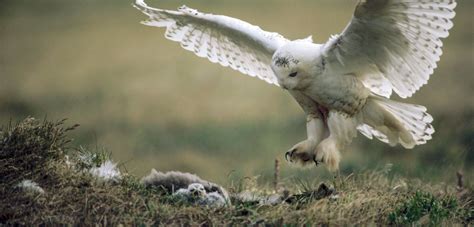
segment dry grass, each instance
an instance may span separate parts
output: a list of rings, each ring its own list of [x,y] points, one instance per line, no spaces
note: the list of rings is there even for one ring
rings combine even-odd
[[[65,155],[72,157],[78,152],[86,152],[69,147],[66,132],[75,127],[65,128],[62,121],[58,122],[39,121],[28,119],[20,123],[3,128],[0,132],[0,174],[2,178],[0,182],[0,224],[80,224],[91,225],[95,224],[108,225],[127,224],[188,225],[261,224],[283,225],[282,224],[310,225],[323,224],[345,225],[362,224],[438,224],[445,223],[472,224],[474,220],[473,195],[471,191],[460,198],[454,186],[442,184],[430,184],[414,179],[406,179],[390,174],[390,166],[378,170],[345,176],[341,176],[332,182],[325,182],[336,186],[339,198],[325,198],[318,200],[305,200],[295,203],[272,206],[233,201],[233,206],[217,209],[196,207],[176,201],[164,192],[153,188],[146,188],[140,184],[137,177],[127,174],[119,184],[106,184],[95,181],[89,174],[67,165]],[[228,186],[232,193],[248,190],[264,194],[272,191],[270,182],[263,184],[259,183],[253,178],[239,180]],[[280,184],[292,193],[299,193],[314,189],[319,182],[310,182],[302,180],[298,183],[284,182]],[[45,190],[44,194],[25,193],[14,186],[24,179],[30,179],[35,181]],[[100,153],[99,160],[106,159],[104,155]]]
[[[40,3],[29,1],[5,0],[0,11],[0,123],[6,123],[11,119],[20,120],[27,116],[59,118],[67,117],[81,124],[82,131],[75,132],[75,144],[88,145],[103,144],[112,151],[116,160],[127,162],[128,169],[135,174],[144,174],[151,168],[187,170],[218,182],[225,182],[225,176],[212,170],[211,166],[228,173],[237,169],[243,175],[259,175],[271,171],[274,158],[283,156],[287,149],[305,137],[304,115],[294,100],[281,89],[198,58],[163,37],[163,30],[144,26],[138,23],[146,17],[132,7],[129,0],[79,1],[44,0]],[[432,153],[431,142],[438,141],[447,142],[466,135],[453,129],[465,127],[462,121],[453,123],[444,119],[458,119],[467,114],[466,120],[473,118],[474,77],[472,1],[459,0],[458,14],[450,36],[445,42],[443,55],[438,68],[428,84],[408,102],[424,104],[434,116],[437,126],[434,140],[409,152],[402,149],[391,149],[387,146],[371,141],[379,146],[367,146],[363,137],[359,136],[364,145],[354,145],[344,157],[342,164],[345,169],[361,169],[374,162],[366,157],[386,157],[380,164],[393,163],[399,166],[394,169],[414,169],[419,161],[439,157],[441,161],[444,156]],[[236,1],[207,0],[203,1],[149,0],[150,5],[171,9],[183,4],[205,11],[237,17],[258,25],[269,31],[277,31],[290,38],[302,38],[312,34],[317,42],[325,42],[330,34],[340,33],[350,18],[357,0],[298,0],[290,3],[282,0]],[[456,143],[449,147],[456,158],[472,151]],[[459,169],[464,161],[462,157],[452,162],[442,163],[444,168],[454,162]],[[312,177],[319,177],[323,168],[313,172]],[[291,171],[286,165],[282,165],[283,175]],[[473,166],[471,161],[465,163],[466,167]]]
[[[428,144],[408,150],[359,137],[344,157],[341,167],[344,177],[357,172],[342,183],[335,182],[342,196],[338,201],[321,200],[299,206],[285,205],[270,207],[244,204],[220,210],[199,209],[182,204],[177,205],[155,191],[141,188],[135,175],[142,175],[152,169],[189,171],[209,180],[225,184],[236,192],[248,187],[266,193],[272,192],[270,184],[275,157],[282,157],[287,148],[306,137],[303,113],[291,97],[277,88],[198,58],[163,37],[162,30],[145,27],[138,22],[146,18],[130,6],[130,1],[105,0],[65,1],[54,0],[35,1],[5,0],[0,10],[0,124],[23,119],[28,116],[59,118],[66,116],[81,124],[81,129],[70,132],[75,141],[65,145],[72,147],[84,146],[86,151],[99,152],[86,147],[107,147],[117,161],[123,162],[131,174],[119,185],[97,185],[90,177],[65,168],[64,154],[78,151],[64,146],[63,132],[53,123],[26,122],[2,130],[2,138],[12,138],[8,131],[17,136],[9,142],[1,139],[0,182],[0,222],[41,223],[156,223],[221,224],[225,221],[237,223],[330,223],[387,222],[390,213],[404,215],[403,208],[416,211],[414,217],[423,223],[427,221],[426,209],[410,209],[411,200],[421,200],[423,204],[432,204],[430,195],[447,204],[455,193],[455,171],[464,169],[466,182],[474,182],[474,76],[472,0],[460,0],[451,35],[445,42],[443,56],[430,82],[408,101],[425,105],[434,116],[436,133]],[[185,2],[190,6],[205,11],[237,17],[292,38],[303,38],[313,33],[316,42],[323,42],[332,34],[340,32],[350,18],[356,0],[299,0],[291,3],[282,0],[236,1],[205,0]],[[281,165],[282,184],[294,193],[317,187],[321,181],[332,183],[331,177],[321,166],[315,169],[293,170],[286,163]],[[43,196],[25,195],[11,188],[25,177],[34,180],[47,190]],[[150,0],[150,5],[166,8],[174,8],[183,3],[173,0]],[[462,222],[468,216],[453,211],[445,221]],[[243,176],[260,176],[256,182],[235,185]],[[380,171],[386,163],[393,163],[393,170],[388,174]],[[459,200],[457,207],[467,212],[465,200]],[[295,185],[296,175],[303,180],[305,187]],[[391,190],[404,181],[408,187]],[[373,207],[380,205],[381,213]],[[391,203],[380,203],[384,198]]]

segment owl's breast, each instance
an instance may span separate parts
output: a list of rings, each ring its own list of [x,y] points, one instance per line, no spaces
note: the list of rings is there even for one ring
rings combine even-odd
[[[363,84],[361,81],[351,74],[346,74],[342,75],[336,74],[323,74],[323,75],[316,77],[310,86],[302,92],[329,110],[334,110],[342,112],[351,116],[355,114],[361,110],[365,104],[370,92]]]

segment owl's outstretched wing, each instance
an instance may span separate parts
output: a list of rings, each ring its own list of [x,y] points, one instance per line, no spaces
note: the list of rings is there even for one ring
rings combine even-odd
[[[325,44],[323,53],[326,58],[328,66],[334,70],[357,75],[372,92],[389,98],[393,89],[400,97],[405,98],[412,96],[418,89],[426,83],[436,67],[442,53],[441,49],[443,45],[441,38],[446,38],[449,34],[449,30],[453,25],[452,20],[455,15],[454,9],[456,5],[455,0],[361,0],[356,9],[353,18],[342,34],[333,37]]]
[[[255,77],[255,76],[271,84],[279,85],[276,77],[271,69],[271,61],[273,54],[277,49],[288,41],[282,36],[276,33],[267,32],[258,27],[237,19],[225,16],[202,13],[190,8],[183,6],[176,11],[158,9],[149,7],[141,0],[136,0],[134,6],[145,14],[149,16],[148,20],[141,23],[149,26],[162,27],[166,28],[165,37],[173,41],[179,42],[184,49],[194,52],[197,56],[207,58],[212,62],[221,64],[222,66],[229,67],[242,73]]]

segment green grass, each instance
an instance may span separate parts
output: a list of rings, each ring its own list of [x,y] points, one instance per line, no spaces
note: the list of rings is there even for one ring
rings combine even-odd
[[[0,10],[0,61],[0,123],[5,124],[11,119],[21,120],[28,116],[39,118],[46,116],[56,119],[67,117],[82,125],[80,130],[74,132],[74,146],[107,147],[117,161],[126,162],[130,173],[141,175],[153,168],[168,170],[176,169],[194,172],[209,179],[222,183],[226,182],[226,175],[232,172],[239,175],[261,175],[262,180],[271,176],[273,160],[281,157],[293,145],[305,138],[305,117],[297,103],[283,90],[194,56],[174,43],[164,38],[162,29],[146,27],[138,23],[146,17],[132,7],[129,0],[79,1],[44,0],[40,3],[23,0],[6,0]],[[424,177],[438,182],[450,180],[457,170],[462,169],[472,178],[474,159],[472,149],[474,105],[472,101],[474,78],[473,49],[472,16],[473,1],[460,1],[451,34],[444,42],[443,55],[428,84],[407,102],[425,105],[434,117],[436,133],[429,143],[411,150],[390,147],[377,141],[369,141],[360,135],[343,155],[341,167],[345,174],[392,163],[394,172],[408,176]],[[238,2],[213,0],[181,2],[174,0],[150,0],[149,5],[171,9],[183,4],[209,12],[237,17],[258,25],[267,30],[279,32],[290,38],[303,38],[313,33],[316,42],[325,42],[330,35],[341,32],[351,17],[357,0],[297,0],[292,4],[279,0],[261,0],[257,3],[245,4]],[[294,170],[282,164],[282,177],[301,176],[323,179],[329,176],[323,168],[307,171]],[[262,10],[274,13],[267,15]],[[309,26],[294,26],[302,23]]]
[[[458,214],[459,210],[457,198],[449,196],[444,198],[438,198],[431,194],[426,192],[421,191],[417,191],[410,199],[406,201],[399,207],[393,212],[389,213],[389,221],[396,224],[410,224],[415,222],[421,219],[422,217],[427,216],[429,217],[429,223],[432,225],[437,225],[442,221],[452,216]]]
[[[141,184],[138,177],[125,173],[120,182],[107,184],[96,180],[84,170],[97,165],[109,158],[108,153],[100,149],[89,150],[70,146],[70,138],[67,133],[76,127],[64,127],[64,121],[55,122],[39,121],[29,118],[17,124],[12,124],[0,130],[0,173],[2,177],[0,184],[0,224],[48,224],[115,225],[119,224],[132,225],[226,225],[230,224],[309,225],[398,224],[427,224],[438,225],[442,223],[473,224],[473,195],[469,188],[468,196],[458,197],[458,192],[453,185],[427,183],[416,179],[409,179],[391,174],[391,165],[380,169],[340,176],[324,183],[335,186],[339,198],[316,198],[308,192],[316,189],[321,182],[301,178],[280,183],[290,194],[309,195],[290,204],[282,204],[274,206],[240,202],[234,198],[232,206],[221,208],[198,207],[178,200],[158,188],[149,188]],[[233,183],[226,186],[232,196],[243,191],[251,191],[263,196],[275,193],[269,182],[258,182],[257,177],[231,178]],[[25,193],[14,186],[24,179],[30,179],[38,183],[44,190],[44,194]],[[94,157],[90,160],[76,159],[85,156]],[[71,167],[66,160],[76,163]]]
[[[83,152],[97,155],[81,168],[98,164],[111,155],[129,175],[125,178],[131,183],[113,188],[88,183],[88,178],[64,170],[62,151],[49,154],[22,156],[34,143],[53,148],[59,145],[48,137],[45,142],[29,141],[15,145],[19,153],[2,160],[0,168],[10,172],[0,179],[2,184],[16,182],[18,178],[29,177],[60,188],[82,188],[61,194],[67,197],[79,196],[72,207],[61,212],[50,207],[46,201],[66,205],[61,199],[47,192],[46,199],[40,196],[37,209],[48,218],[34,220],[62,222],[60,217],[82,217],[85,223],[99,222],[94,215],[108,215],[103,206],[91,207],[89,200],[108,201],[119,209],[131,209],[135,206],[142,210],[139,220],[181,220],[193,207],[168,205],[152,192],[138,189],[138,178],[154,168],[164,171],[173,170],[192,172],[206,179],[219,183],[236,192],[251,187],[268,194],[272,189],[273,163],[276,158],[282,159],[287,149],[305,138],[305,118],[300,108],[288,94],[278,88],[196,57],[163,37],[163,30],[144,26],[138,23],[146,17],[132,7],[129,0],[79,1],[44,0],[40,3],[24,0],[5,0],[0,11],[0,118],[0,125],[29,117],[59,119],[66,116],[82,126],[70,132],[71,141],[64,150],[71,155]],[[412,150],[388,146],[378,141],[369,141],[360,134],[343,154],[341,175],[350,176],[343,205],[334,208],[334,203],[313,202],[300,212],[292,206],[267,208],[255,207],[232,208],[209,216],[210,211],[197,211],[197,220],[209,223],[228,217],[248,223],[261,221],[278,223],[278,215],[284,218],[285,223],[302,223],[319,218],[327,222],[348,223],[361,221],[348,212],[337,209],[369,209],[361,205],[351,205],[347,199],[367,195],[350,190],[362,190],[364,184],[373,184],[377,181],[363,177],[391,165],[389,173],[380,173],[387,182],[404,182],[412,186],[404,196],[395,194],[386,183],[373,193],[394,196],[398,202],[382,212],[384,222],[390,213],[414,196],[417,190],[443,200],[444,185],[456,185],[455,172],[463,170],[467,184],[474,181],[474,96],[473,31],[473,1],[459,0],[454,26],[444,43],[442,59],[430,80],[414,97],[404,101],[424,105],[434,117],[435,134],[431,141]],[[233,16],[258,25],[267,30],[279,32],[289,38],[302,38],[312,34],[316,42],[325,42],[329,36],[341,32],[350,18],[357,0],[296,0],[290,4],[281,0],[261,0],[247,3],[215,0],[180,2],[173,0],[150,0],[149,5],[171,9],[183,4],[208,12]],[[333,183],[332,175],[323,168],[295,169],[282,162],[281,169],[282,183],[296,193],[316,187],[322,182]],[[139,192],[133,206],[103,199],[108,190],[121,200],[128,201],[124,193],[132,193],[130,187]],[[126,216],[107,221],[131,223],[135,218],[120,211]],[[2,168],[17,157],[25,157],[15,168]],[[6,194],[30,205],[30,198],[19,199],[10,191]],[[71,179],[81,179],[74,183],[64,180],[65,173]],[[24,134],[29,139],[39,130]],[[34,208],[18,203],[27,211]],[[334,211],[324,210],[328,203]],[[95,197],[89,198],[87,192],[93,192]],[[366,213],[372,222],[376,218]],[[12,215],[3,212],[1,217]],[[273,14],[261,13],[263,9]],[[322,212],[318,217],[313,211]],[[419,185],[416,179],[424,179]],[[140,193],[149,194],[141,198]]]

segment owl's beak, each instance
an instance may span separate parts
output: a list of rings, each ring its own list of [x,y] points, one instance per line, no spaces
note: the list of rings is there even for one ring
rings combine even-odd
[[[283,89],[288,90],[288,89],[285,85],[281,85],[281,86]]]

